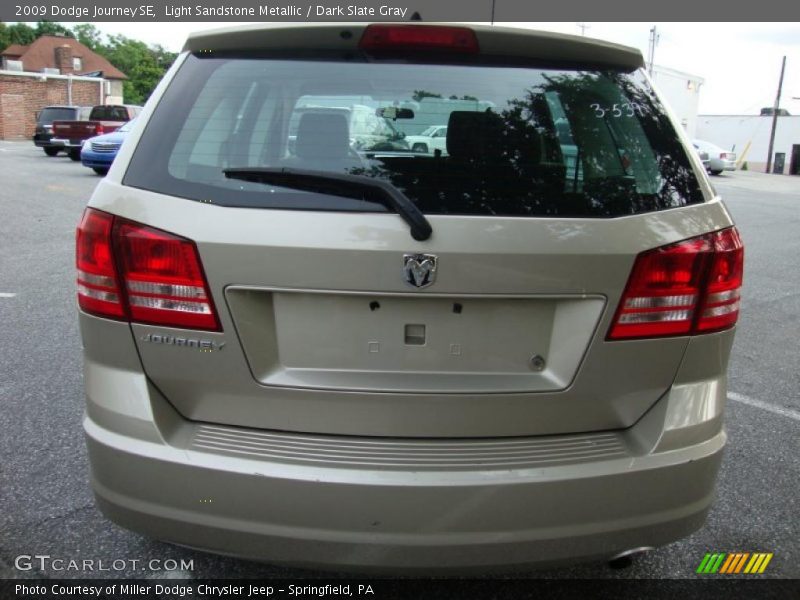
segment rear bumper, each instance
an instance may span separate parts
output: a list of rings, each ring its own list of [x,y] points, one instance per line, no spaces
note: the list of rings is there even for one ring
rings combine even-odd
[[[72,140],[70,139],[53,137],[50,144],[55,145],[69,149],[81,148],[85,140]]]
[[[736,165],[735,161],[718,159],[719,158],[712,158],[709,162],[708,169],[714,171],[736,171]]]
[[[614,556],[628,549],[667,544],[701,527],[713,499],[716,478],[726,438],[721,419],[726,395],[724,375],[711,376],[694,357],[715,352],[723,370],[733,332],[709,335],[689,350],[673,387],[633,426],[625,430],[574,435],[474,440],[397,439],[293,434],[196,423],[181,417],[142,373],[128,325],[82,315],[87,409],[84,425],[89,452],[93,487],[100,509],[117,524],[152,537],[192,547],[269,562],[391,572],[507,568]]]
[[[722,431],[702,444],[659,455],[592,463],[591,469],[567,466],[524,470],[419,473],[413,471],[357,470],[306,466],[193,453],[112,433],[88,418],[85,423],[95,495],[102,511],[119,525],[153,537],[193,547],[270,562],[364,570],[448,570],[505,567],[609,557],[632,548],[661,545],[688,535],[702,525],[711,502],[725,436]]]
[[[53,147],[62,148],[64,145],[62,140],[54,139],[51,134],[42,133],[38,133],[33,136],[33,142],[36,147],[46,148]]]

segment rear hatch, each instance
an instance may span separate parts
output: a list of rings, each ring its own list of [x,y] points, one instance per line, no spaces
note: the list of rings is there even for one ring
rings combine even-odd
[[[607,342],[606,334],[638,253],[730,225],[730,220],[719,202],[705,203],[692,163],[645,79],[629,65],[582,70],[535,61],[471,55],[469,63],[449,52],[387,54],[374,49],[321,52],[314,57],[245,49],[189,54],[161,99],[136,148],[122,182],[105,181],[94,196],[92,206],[195,241],[221,331],[192,331],[156,323],[132,325],[146,374],[178,411],[192,420],[288,431],[400,437],[483,437],[563,433],[622,428],[633,424],[670,386],[685,350],[687,337]],[[306,111],[305,106],[367,107],[404,135],[415,135],[434,124],[448,123],[446,153],[423,155],[394,147],[369,148],[352,144],[352,122],[335,111]],[[412,235],[411,218],[374,189],[342,183],[341,175],[382,183],[408,199],[430,224],[431,236]],[[295,173],[298,184],[275,184],[274,173],[283,168]],[[331,180],[314,188],[302,176],[306,169]]]

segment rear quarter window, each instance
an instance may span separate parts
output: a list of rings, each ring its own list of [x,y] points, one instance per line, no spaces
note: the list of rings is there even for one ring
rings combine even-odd
[[[683,206],[704,201],[689,159],[661,105],[640,73],[513,66],[393,63],[331,56],[323,60],[279,59],[250,56],[212,57],[189,55],[171,83],[144,132],[124,178],[124,184],[180,197],[231,206],[337,210],[386,210],[366,202],[229,179],[222,172],[229,167],[265,167],[302,168],[375,177],[392,183],[428,214],[614,217]],[[412,152],[404,138],[433,130],[447,138],[444,146],[423,154]],[[385,118],[387,107],[403,108],[404,118]]]
[[[110,105],[108,106],[99,106],[92,109],[90,116],[90,120],[126,121],[129,119],[129,116],[127,108],[122,106],[114,106]]]

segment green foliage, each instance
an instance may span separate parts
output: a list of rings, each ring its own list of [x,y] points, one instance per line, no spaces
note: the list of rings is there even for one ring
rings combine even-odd
[[[38,21],[34,30],[36,38],[46,35],[63,35],[69,37],[75,37],[72,31],[66,27],[58,23],[47,21]]]
[[[10,45],[15,44],[27,45],[33,42],[37,36],[35,30],[24,23],[16,23],[12,25],[8,25],[0,22],[0,50],[3,50]]]
[[[170,52],[160,45],[148,46],[143,42],[120,35],[106,36],[96,27],[89,23],[76,24],[70,29],[54,22],[40,21],[33,27],[23,23],[17,23],[10,25],[0,22],[0,51],[12,44],[28,45],[41,36],[61,34],[75,38],[85,46],[104,57],[129,77],[123,82],[125,102],[132,104],[143,104],[147,99],[165,72],[176,58],[176,53]]]
[[[143,104],[147,99],[165,72],[175,59],[176,54],[167,51],[159,45],[149,47],[141,41],[134,40],[122,35],[108,36],[108,43],[95,46],[95,51],[102,55],[130,78],[124,82],[124,93],[126,103],[137,104]]]
[[[742,164],[741,169],[743,171],[747,171],[748,169],[748,164],[746,161]]]
[[[73,26],[73,30],[74,36],[80,43],[94,51],[97,51],[102,45],[102,39],[103,35],[93,24],[87,23],[82,23]]]

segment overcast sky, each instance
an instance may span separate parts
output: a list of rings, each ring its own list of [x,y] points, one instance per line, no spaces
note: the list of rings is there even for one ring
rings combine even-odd
[[[779,77],[782,56],[788,56],[781,105],[793,114],[800,114],[800,101],[791,98],[800,96],[800,23],[584,23],[586,37],[593,37],[639,48],[646,57],[650,28],[655,25],[660,36],[655,55],[656,64],[697,75],[705,79],[700,95],[700,114],[758,114],[759,108],[773,105]],[[178,52],[189,32],[235,25],[235,23],[206,23],[165,22],[161,23],[93,23],[104,33],[118,33],[152,44],[157,43]],[[531,23],[514,25],[580,35],[581,30],[576,23]]]

